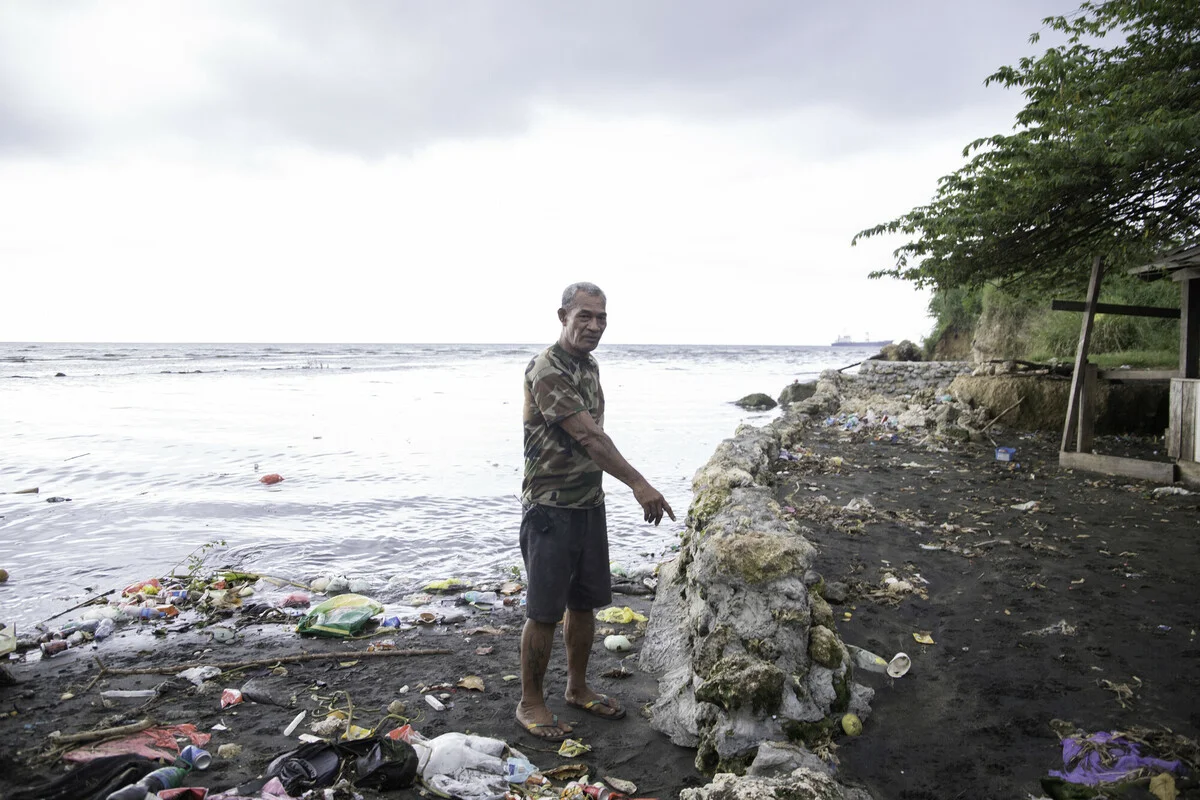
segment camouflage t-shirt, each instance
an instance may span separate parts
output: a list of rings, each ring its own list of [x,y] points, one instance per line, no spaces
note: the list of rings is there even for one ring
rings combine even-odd
[[[532,359],[524,374],[524,448],[525,462],[522,498],[523,505],[538,504],[570,508],[590,508],[603,504],[602,471],[584,449],[558,423],[582,410],[590,413],[599,427],[603,428],[604,400],[597,363],[590,355],[580,358],[573,356],[556,343]]]

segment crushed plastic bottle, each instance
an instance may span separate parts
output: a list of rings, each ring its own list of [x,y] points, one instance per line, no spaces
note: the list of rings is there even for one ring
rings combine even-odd
[[[537,770],[531,762],[524,758],[515,756],[507,758],[504,765],[505,776],[510,783],[525,783]]]
[[[96,640],[101,640],[106,638],[112,634],[115,630],[115,621],[111,618],[102,618],[99,622],[93,635]]]

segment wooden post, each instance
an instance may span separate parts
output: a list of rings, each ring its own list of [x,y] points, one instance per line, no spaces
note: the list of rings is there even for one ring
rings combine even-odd
[[[1200,277],[1194,276],[1181,279],[1180,358],[1180,378],[1200,378]]]
[[[1079,398],[1085,380],[1084,367],[1087,362],[1088,349],[1094,322],[1095,309],[1098,301],[1104,259],[1099,255],[1094,258],[1087,296],[1086,303],[1069,396],[1065,424],[1060,451],[1066,452],[1077,423],[1079,412]]]
[[[1098,370],[1096,365],[1088,363],[1084,365],[1085,375],[1080,397],[1076,450],[1081,453],[1089,453],[1093,451],[1095,420],[1096,398],[1098,387]]]

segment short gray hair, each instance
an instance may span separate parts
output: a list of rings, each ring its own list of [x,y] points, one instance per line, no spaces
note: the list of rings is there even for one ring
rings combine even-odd
[[[606,294],[596,285],[589,282],[577,282],[568,286],[563,292],[562,299],[561,308],[568,311],[574,304],[576,296],[580,292],[595,297],[599,297],[606,302]]]

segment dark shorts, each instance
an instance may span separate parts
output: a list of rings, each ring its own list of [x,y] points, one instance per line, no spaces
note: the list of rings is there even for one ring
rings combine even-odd
[[[566,610],[591,610],[609,605],[612,599],[605,508],[603,504],[592,509],[574,509],[537,505],[530,506],[524,510],[520,531],[520,545],[527,573],[526,617],[537,622],[558,623]]]

